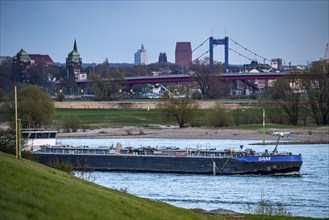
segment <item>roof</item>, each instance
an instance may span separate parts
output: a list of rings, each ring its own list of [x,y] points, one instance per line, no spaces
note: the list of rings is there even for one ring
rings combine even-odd
[[[29,56],[31,59],[32,63],[37,65],[40,66],[49,66],[54,65],[54,63],[52,59],[51,59],[49,55],[34,54],[30,54]]]
[[[22,49],[12,58],[14,59],[21,62],[30,62],[30,58],[27,52]]]
[[[76,40],[74,40],[74,43],[73,50],[68,54],[67,61],[71,61],[79,63],[80,62],[82,62],[81,59],[79,52],[78,52]]]
[[[77,51],[73,50],[68,54],[68,56],[67,60],[75,62],[81,62],[81,58],[79,53]]]

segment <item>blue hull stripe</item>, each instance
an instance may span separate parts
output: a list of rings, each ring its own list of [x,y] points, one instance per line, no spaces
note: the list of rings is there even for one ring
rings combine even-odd
[[[300,155],[271,155],[267,156],[254,156],[240,157],[236,157],[232,159],[234,159],[243,162],[302,162],[302,156]]]

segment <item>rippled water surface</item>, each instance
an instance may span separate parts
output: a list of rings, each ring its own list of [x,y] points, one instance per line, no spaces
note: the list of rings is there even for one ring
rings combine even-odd
[[[113,172],[93,172],[90,177],[93,182],[108,187],[126,191],[137,196],[166,202],[176,206],[187,208],[201,208],[207,210],[222,208],[244,213],[248,213],[256,208],[258,202],[263,194],[266,199],[273,203],[279,202],[283,204],[289,212],[299,216],[322,217],[329,217],[329,145],[279,145],[279,151],[287,151],[303,155],[303,165],[301,171],[302,176],[273,176],[243,175],[223,176],[201,175],[145,173]],[[224,149],[228,147],[238,149],[240,145],[260,151],[267,149],[271,150],[275,146],[248,146],[249,143],[254,143],[255,141],[219,140],[193,140],[171,139],[61,139],[62,144],[98,146],[109,146],[118,142],[122,143],[125,146],[175,146],[183,148],[188,147],[195,147]]]

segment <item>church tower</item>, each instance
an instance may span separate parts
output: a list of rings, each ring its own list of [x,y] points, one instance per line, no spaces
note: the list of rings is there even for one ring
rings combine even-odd
[[[75,39],[73,49],[69,54],[66,60],[66,68],[67,76],[69,77],[73,77],[76,79],[78,79],[79,74],[81,73],[82,67],[82,60],[79,53],[78,52],[76,41]]]

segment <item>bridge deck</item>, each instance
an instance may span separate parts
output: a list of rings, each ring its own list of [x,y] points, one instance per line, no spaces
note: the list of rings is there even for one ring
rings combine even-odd
[[[125,79],[121,80],[116,80],[118,83],[123,84],[145,84],[152,83],[150,84],[159,83],[183,82],[189,82],[196,81],[196,77],[192,75],[186,74],[173,74],[171,75],[150,76],[146,76],[126,77]],[[290,73],[284,72],[280,72],[258,73],[254,73],[246,72],[248,73],[242,72],[244,73],[221,73],[213,74],[220,80],[262,80],[277,79],[285,76],[289,74]],[[79,84],[83,84],[88,83],[91,81],[89,80],[77,80],[78,85]]]

